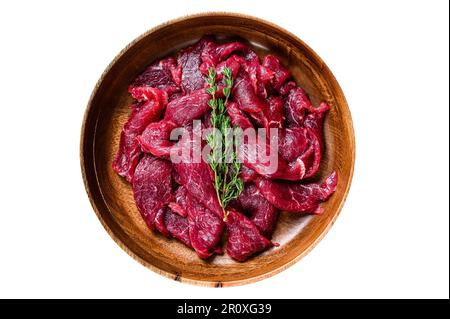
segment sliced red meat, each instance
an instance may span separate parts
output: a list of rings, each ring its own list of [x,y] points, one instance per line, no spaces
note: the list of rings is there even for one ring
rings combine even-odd
[[[330,108],[328,104],[324,102],[322,102],[317,108],[313,108],[311,112],[307,115],[304,121],[304,126],[309,129],[316,135],[319,140],[320,143],[323,147],[323,125],[325,114]]]
[[[226,60],[218,64],[216,68],[216,75],[218,81],[222,80],[223,76],[223,70],[225,67],[229,69],[230,69],[234,79],[236,78],[240,68],[241,64],[245,61],[242,57],[235,55],[232,56]]]
[[[264,114],[267,120],[267,127],[278,128],[282,128],[284,125],[284,103],[283,98],[282,98],[278,96],[272,96],[268,98],[269,107],[265,114]]]
[[[311,183],[307,184],[293,183],[285,183],[273,181],[261,178],[258,178],[255,182],[262,195],[272,204],[279,209],[284,211],[302,213],[321,213],[320,207],[320,203],[328,199],[334,192],[336,188],[338,179],[336,171],[335,171],[321,183]]]
[[[295,82],[293,81],[288,81],[290,82],[286,82],[279,90],[278,93],[283,97],[287,96],[290,92],[292,90],[296,88],[297,86]]]
[[[229,117],[230,117],[233,127],[237,127],[242,129],[243,130],[247,129],[248,128],[253,128],[253,125],[246,115],[238,108],[237,104],[233,102],[229,102],[227,105],[227,112]]]
[[[251,219],[252,221],[264,236],[270,237],[274,229],[278,216],[278,210],[261,195],[257,187],[253,184],[247,184],[243,191],[239,197],[240,203],[244,211],[251,213]]]
[[[200,70],[201,60],[201,55],[204,48],[207,44],[211,42],[208,38],[203,38],[193,45],[179,52],[177,59],[178,64],[181,68],[181,86],[184,92],[188,94],[192,92],[200,89],[205,86],[205,81],[203,76]]]
[[[205,37],[193,45],[179,52],[175,58],[166,58],[152,64],[129,85],[129,92],[136,101],[133,105],[131,114],[122,131],[119,149],[113,163],[114,170],[131,181],[137,206],[148,227],[158,231],[168,237],[174,237],[195,250],[200,257],[205,259],[222,252],[221,239],[225,224],[228,231],[226,250],[234,260],[244,261],[274,245],[268,239],[272,233],[280,210],[291,212],[320,214],[322,210],[321,203],[329,198],[336,188],[337,174],[333,173],[321,183],[299,183],[301,179],[314,176],[318,170],[324,148],[323,124],[325,114],[329,106],[322,102],[318,108],[313,107],[306,92],[293,81],[290,73],[274,55],[267,55],[260,64],[257,54],[242,42],[218,44],[209,37]],[[199,119],[202,129],[211,127],[211,112],[208,103],[210,96],[206,91],[206,77],[210,67],[215,68],[218,88],[216,98],[223,98],[223,71],[226,66],[233,74],[234,84],[227,110],[233,126],[242,128],[244,139],[237,150],[241,165],[240,176],[246,184],[239,198],[228,203],[229,214],[224,224],[224,212],[219,203],[214,185],[214,174],[209,164],[196,154],[206,144],[191,121]],[[260,129],[266,132],[266,143],[262,145],[252,140],[251,132],[245,129]],[[185,128],[190,135],[184,136],[176,143],[169,138],[175,128]],[[274,150],[270,144],[271,128],[278,128],[278,148]],[[277,167],[266,157],[271,154],[277,162]]]
[[[161,104],[166,105],[167,105],[168,101],[168,97],[167,92],[163,90],[157,89],[147,86],[140,86],[132,87],[132,85],[129,89],[129,93],[139,102],[144,102],[150,100],[152,100]]]
[[[222,254],[222,249],[220,246],[221,238],[224,228],[224,224],[222,219],[198,202],[192,195],[188,194],[186,202],[186,209],[188,214],[190,242],[200,258],[205,259],[209,258],[215,253]]]
[[[232,95],[233,101],[235,101],[240,109],[246,112],[253,113],[259,113],[263,110],[267,109],[266,102],[259,97],[254,90],[251,80],[247,72],[241,70],[236,78],[234,86],[232,90]]]
[[[162,233],[167,236],[168,232],[163,223],[164,217],[164,213],[168,204],[173,200],[171,171],[172,169],[170,162],[156,158],[150,155],[144,155],[137,166],[134,176],[132,184],[134,194],[134,198],[140,213],[149,228],[153,230],[155,227]]]
[[[174,164],[174,168],[180,177],[181,183],[185,186],[189,193],[195,197],[200,203],[215,213],[218,217],[223,218],[223,211],[218,201],[215,189],[213,184],[212,171],[209,164],[203,162],[201,163],[182,163]]]
[[[215,214],[220,218],[223,218],[223,211],[217,197],[213,182],[214,180],[214,174],[209,164],[203,161],[199,163],[181,161],[180,163],[174,163],[173,166],[178,176],[180,184],[184,186],[187,190],[196,200]]]
[[[242,167],[241,165],[240,176],[245,183],[253,181],[259,176],[257,172],[250,168],[247,168],[249,167],[243,165]]]
[[[279,152],[283,159],[289,162],[294,161],[298,158],[305,153],[308,147],[308,133],[307,129],[300,127],[296,128],[286,129],[278,129],[278,144]]]
[[[268,249],[273,246],[272,242],[263,236],[253,222],[239,212],[229,209],[226,223],[228,234],[226,246],[227,254],[232,258],[238,261],[242,262],[254,255]]]
[[[177,239],[189,247],[192,247],[189,234],[189,222],[186,217],[182,217],[177,214],[173,213],[170,209],[167,209],[164,218],[164,223],[169,234],[171,236]]]
[[[113,162],[113,168],[120,176],[124,177],[130,182],[132,180],[135,168],[139,160],[141,153],[140,146],[137,137],[143,132],[147,125],[159,119],[165,107],[164,101],[167,101],[161,96],[166,96],[163,92],[153,88],[146,88],[145,91],[147,95],[148,99],[142,98],[141,102],[132,106],[131,114],[128,120],[125,124],[121,133],[119,149]]]
[[[262,65],[272,71],[273,75],[271,81],[273,86],[275,90],[279,90],[286,81],[286,80],[290,78],[291,76],[290,72],[285,68],[282,65],[279,59],[273,55],[267,55],[263,58]]]
[[[233,125],[243,129],[243,140],[238,149],[238,157],[245,166],[252,171],[256,171],[258,174],[272,179],[299,180],[303,178],[305,173],[305,168],[304,164],[301,160],[297,160],[290,162],[285,161],[281,156],[278,156],[276,149],[271,149],[271,146],[269,142],[262,144],[257,143],[255,144],[245,138],[245,130],[249,128],[253,128],[253,125],[243,112],[233,103],[229,103],[227,107],[227,111]],[[265,157],[262,156],[266,154],[277,154],[277,167],[273,167],[274,164],[269,161],[262,161]],[[253,177],[244,175],[244,179],[250,179]]]
[[[305,117],[307,113],[311,111],[313,108],[308,96],[304,89],[298,87],[291,90],[288,95],[286,99],[285,107],[286,113],[286,119],[289,127],[297,127],[302,126]]]
[[[273,72],[269,69],[263,66],[257,61],[253,61],[251,62],[243,63],[242,67],[248,75],[254,90],[258,96],[264,99],[267,98],[267,94],[266,87],[271,80],[273,76]]]
[[[308,138],[308,147],[304,153],[300,157],[304,164],[306,170],[305,174],[305,178],[311,177],[318,171],[322,155],[322,146],[320,145],[320,141],[318,137],[313,133],[312,133],[310,129],[306,129]]]
[[[304,163],[300,160],[290,162],[286,162],[278,153],[276,149],[272,149],[269,143],[262,144],[258,143],[254,144],[244,143],[238,147],[238,156],[242,163],[249,168],[255,171],[260,175],[270,179],[280,179],[293,181],[297,181],[303,179],[305,175],[305,168]],[[263,157],[266,154],[273,154],[270,159]],[[276,159],[277,163],[273,163]]]
[[[249,113],[259,127],[269,128],[272,127],[282,127],[284,120],[284,102],[282,98],[273,96],[266,99],[267,95],[265,91],[265,85],[270,79],[270,73],[265,73],[265,75],[261,75],[264,69],[258,64],[253,67],[247,67],[247,72],[239,72],[239,76],[233,90],[233,98],[237,103],[240,109]]]
[[[310,151],[305,152],[305,154],[301,157],[307,168],[305,178],[314,176],[319,169],[323,151],[324,151],[323,130],[323,124],[325,113],[329,110],[329,106],[326,103],[322,102],[318,108],[314,108],[304,119],[304,125],[307,129],[309,138],[310,146]]]
[[[137,87],[151,87],[166,91],[169,97],[174,93],[181,91],[181,89],[179,85],[181,81],[181,68],[177,64],[176,60],[172,57],[164,59],[154,63],[145,69],[145,71],[135,79],[128,89],[134,98],[139,99],[135,96],[134,89]]]
[[[194,119],[200,119],[210,109],[208,103],[210,96],[204,89],[203,89],[192,92],[192,93],[171,101],[167,106],[164,118],[165,121],[170,121],[174,123],[179,126],[183,126],[189,124],[191,124]]]
[[[213,42],[208,42],[204,47],[202,54],[201,53],[202,62],[209,66],[216,66],[219,62],[223,61],[233,54],[236,53],[241,53],[244,59],[248,61],[258,61],[259,59],[256,53],[252,50],[245,44],[241,42],[234,42],[222,44],[217,44]]]
[[[175,192],[175,202],[171,202],[169,205],[173,212],[175,212],[178,214],[183,217],[187,217],[188,214],[186,210],[187,204],[187,197],[188,195],[187,190],[184,186],[180,186]]]
[[[151,154],[157,157],[164,157],[168,158],[170,155],[170,150],[174,143],[174,142],[170,140],[170,135],[172,131],[177,126],[172,122],[163,120],[161,121],[149,124],[144,131],[141,136],[137,137],[143,151]]]

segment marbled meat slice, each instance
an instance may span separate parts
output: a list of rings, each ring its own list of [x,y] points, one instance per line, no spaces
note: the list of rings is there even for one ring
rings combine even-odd
[[[278,216],[278,210],[261,195],[257,187],[253,184],[247,184],[243,191],[239,197],[239,201],[243,210],[250,213],[252,221],[264,236],[270,238],[274,229]]]
[[[192,195],[188,193],[186,203],[186,209],[188,214],[190,242],[200,258],[205,259],[209,258],[215,253],[222,254],[222,249],[220,246],[221,238],[224,228],[224,224],[222,219],[198,202]]]
[[[248,75],[254,91],[260,98],[267,99],[268,95],[266,87],[271,80],[273,76],[273,72],[268,68],[260,64],[259,60],[248,62],[243,64],[242,67]]]
[[[216,65],[220,62],[226,59],[231,55],[237,53],[241,53],[245,60],[252,61],[258,61],[258,57],[254,51],[250,49],[247,45],[241,42],[233,42],[222,44],[217,44],[213,42],[209,42],[205,46],[201,56],[204,63],[208,63],[212,65]]]
[[[143,151],[151,154],[157,157],[163,157],[168,158],[170,155],[170,151],[175,142],[170,140],[170,136],[173,129],[177,127],[175,123],[168,121],[163,120],[161,121],[152,123],[147,126],[142,135],[137,138],[139,142]]]
[[[291,76],[290,72],[285,68],[283,66],[278,58],[273,55],[267,55],[263,58],[262,65],[265,67],[271,70],[273,74],[272,79],[271,77],[271,82],[274,88],[274,89],[278,91],[283,85]]]
[[[300,159],[290,162],[285,161],[279,154],[276,149],[271,146],[269,142],[261,143],[246,143],[244,140],[244,143],[240,144],[238,150],[238,157],[245,166],[255,171],[260,175],[270,179],[280,179],[292,181],[297,181],[303,179],[305,175],[305,166],[302,160]]]
[[[307,129],[302,127],[287,129],[278,129],[278,146],[280,155],[287,161],[294,161],[307,151],[309,139],[308,138],[308,133]]]
[[[272,204],[278,209],[289,212],[304,213],[313,213],[317,214],[321,213],[320,203],[328,199],[334,192],[336,188],[338,179],[336,171],[335,171],[321,183],[311,183],[307,184],[293,183],[283,183],[261,178],[258,178],[255,182],[261,194]]]
[[[181,85],[183,92],[188,94],[194,91],[201,89],[205,86],[205,82],[204,77],[200,71],[201,59],[201,55],[204,49],[205,45],[211,42],[208,38],[203,38],[193,45],[179,52],[177,56],[177,62],[181,69]]]
[[[152,230],[156,228],[162,233],[167,236],[168,232],[164,225],[164,214],[169,203],[173,201],[172,188],[172,179],[171,175],[172,167],[168,161],[145,154],[142,158],[137,166],[132,183],[135,201],[140,213],[147,225]]]
[[[177,239],[189,247],[192,247],[189,234],[189,222],[187,217],[183,217],[173,212],[168,208],[164,217],[164,223],[167,229],[170,236]]]
[[[286,119],[288,127],[300,127],[303,125],[305,116],[313,109],[312,105],[306,92],[303,88],[298,87],[291,90],[288,95],[285,103]]]
[[[226,222],[227,230],[228,233],[226,247],[227,254],[232,258],[238,261],[242,262],[254,255],[263,251],[264,251],[273,246],[272,242],[263,236],[253,222],[239,212],[233,210],[229,210]]]
[[[194,132],[190,132],[190,136],[183,136],[174,148],[172,154],[181,153],[180,157],[177,161],[173,161],[173,165],[177,182],[178,183],[186,188],[187,192],[193,196],[198,202],[218,216],[219,218],[223,218],[223,211],[217,197],[216,191],[214,187],[214,173],[208,163],[201,156],[197,159],[194,158],[193,154],[197,147],[201,147],[201,145],[195,145],[194,140]]]
[[[233,102],[229,102],[227,105],[227,112],[229,117],[230,117],[233,127],[237,127],[243,130],[245,130],[249,128],[254,128],[253,124],[251,122],[245,114],[238,108],[237,104]]]
[[[284,101],[282,97],[278,96],[270,96],[268,99],[269,107],[265,114],[264,114],[267,120],[267,124],[266,127],[276,128],[280,128],[284,127],[285,114],[284,109]]]
[[[143,132],[147,125],[159,119],[165,107],[165,102],[167,97],[166,93],[154,88],[148,88],[143,91],[145,91],[147,98],[142,97],[141,102],[137,103],[132,106],[131,114],[128,120],[125,124],[121,133],[119,148],[112,165],[114,170],[121,176],[126,178],[130,183],[132,180],[135,168],[139,160],[141,153],[141,149],[137,137]]]
[[[302,159],[304,162],[307,169],[305,174],[305,178],[311,177],[315,175],[319,169],[324,148],[323,125],[325,114],[330,108],[326,103],[322,102],[319,107],[315,108],[305,117],[304,122],[304,126],[308,131],[309,139],[312,150],[308,158],[305,154]]]
[[[186,209],[187,205],[187,197],[188,195],[187,190],[184,186],[180,186],[175,192],[175,201],[170,203],[169,204],[169,208],[170,207],[172,211],[183,217],[187,217],[188,214]]]
[[[210,96],[204,89],[193,91],[193,92],[187,95],[175,99],[168,103],[164,118],[165,121],[170,121],[174,123],[179,126],[184,126],[188,124],[192,124],[192,121],[196,119],[200,119],[209,109],[208,103]]]
[[[247,72],[242,70],[238,72],[238,76],[235,81],[232,91],[232,97],[233,101],[237,103],[239,108],[243,111],[253,114],[259,113],[268,108],[267,103],[257,95],[252,84],[252,82]]]
[[[177,66],[177,61],[172,57],[170,57],[156,62],[147,67],[133,82],[128,89],[134,98],[138,99],[134,93],[134,89],[137,87],[147,86],[155,88],[166,91],[169,97],[173,94],[181,91],[181,87],[179,86],[181,82],[181,67]]]
[[[223,211],[219,203],[213,183],[214,178],[214,174],[208,163],[202,161],[199,163],[186,163],[182,162],[172,164],[178,176],[181,183],[196,200],[215,214],[218,218],[223,218]]]
[[[275,179],[296,180],[301,180],[305,174],[305,167],[303,161],[300,159],[296,159],[290,162],[288,162],[278,155],[276,149],[273,149],[268,141],[264,143],[255,143],[246,139],[245,129],[253,128],[252,124],[245,114],[239,109],[235,103],[229,103],[227,106],[227,112],[230,117],[233,126],[240,127],[243,131],[243,137],[244,139],[239,146],[238,151],[238,157],[246,167],[267,178]],[[276,157],[277,165],[274,170],[274,164],[265,157],[271,154]],[[267,159],[264,161],[261,159]]]

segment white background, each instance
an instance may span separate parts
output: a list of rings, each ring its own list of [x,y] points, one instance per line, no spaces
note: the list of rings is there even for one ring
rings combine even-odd
[[[449,297],[449,120],[449,82],[448,1],[295,1],[191,0],[147,1],[72,1],[17,1],[0,3],[0,146],[0,215],[0,297],[84,297],[215,298],[242,297],[261,298],[342,298]],[[79,167],[79,137],[83,113],[93,87],[107,65],[123,47],[146,30],[167,20],[191,13],[225,10],[246,13],[269,20],[295,33],[315,50],[332,70],[345,92],[353,117],[356,134],[357,158],[352,188],[340,217],[323,241],[306,257],[288,270],[261,282],[237,288],[211,289],[182,284],[158,275],[138,264],[115,244],[98,221],[86,196]]]

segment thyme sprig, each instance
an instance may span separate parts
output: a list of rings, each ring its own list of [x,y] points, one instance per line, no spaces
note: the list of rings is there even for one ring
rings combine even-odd
[[[225,99],[215,97],[219,89],[216,80],[216,72],[214,68],[209,68],[206,81],[208,84],[207,92],[212,96],[208,103],[211,108],[211,126],[216,129],[212,134],[208,135],[207,140],[211,150],[209,163],[214,173],[215,179],[214,184],[219,202],[224,212],[224,221],[227,217],[227,213],[226,209],[229,203],[240,195],[244,187],[243,181],[239,176],[241,164],[233,147],[233,138],[231,121],[226,112],[226,106],[230,97],[232,88],[234,83],[231,70],[225,67],[222,72],[224,85],[222,91]]]

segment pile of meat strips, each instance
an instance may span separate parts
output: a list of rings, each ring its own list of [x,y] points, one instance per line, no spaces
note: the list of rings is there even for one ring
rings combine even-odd
[[[277,57],[268,54],[260,61],[256,53],[245,44],[240,42],[217,44],[212,38],[204,37],[195,44],[178,52],[176,56],[163,59],[152,64],[130,84],[129,92],[136,101],[131,105],[131,114],[121,133],[119,150],[113,162],[113,169],[132,184],[136,204],[148,227],[168,237],[173,237],[195,250],[200,258],[206,259],[215,254],[223,254],[223,241],[228,255],[239,262],[274,246],[270,239],[280,212],[321,214],[320,204],[331,196],[337,186],[337,176],[335,172],[319,184],[301,181],[314,176],[318,170],[324,146],[323,135],[323,124],[324,116],[329,107],[325,102],[313,108],[305,91],[292,80],[290,72],[284,68]],[[217,80],[221,81],[223,68],[228,67],[232,71],[234,83],[227,111],[234,127],[278,128],[279,141],[278,168],[275,172],[267,172],[267,166],[243,160],[241,176],[245,183],[245,187],[239,198],[230,204],[227,210],[228,216],[224,222],[224,212],[218,201],[213,182],[214,174],[207,162],[193,163],[171,163],[170,151],[177,143],[170,140],[170,132],[175,128],[192,126],[193,120],[200,119],[205,127],[210,127],[210,109],[208,102],[211,96],[206,92],[207,84],[205,80],[210,67],[216,68]]]

